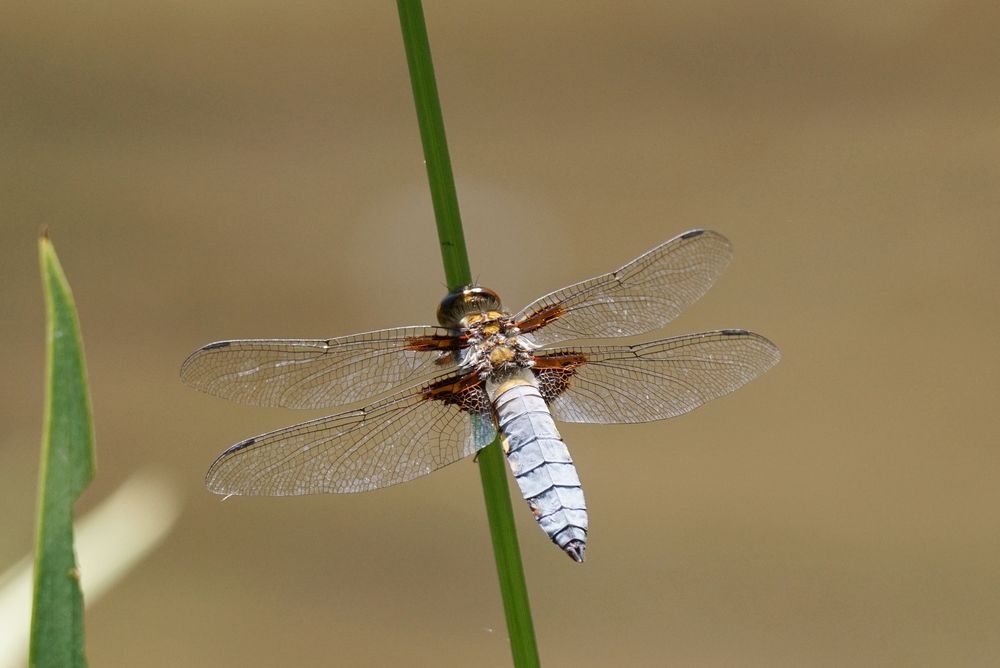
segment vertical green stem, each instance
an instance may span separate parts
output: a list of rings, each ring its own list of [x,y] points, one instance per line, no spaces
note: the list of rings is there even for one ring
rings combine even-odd
[[[397,0],[397,4],[416,108],[447,283],[450,290],[472,283],[439,99],[421,0]],[[514,663],[519,668],[539,665],[538,654],[502,454],[495,442],[481,451],[478,461]]]
[[[453,290],[471,283],[471,276],[440,104],[421,2],[417,0],[397,0],[398,8],[428,176],[448,288]]]

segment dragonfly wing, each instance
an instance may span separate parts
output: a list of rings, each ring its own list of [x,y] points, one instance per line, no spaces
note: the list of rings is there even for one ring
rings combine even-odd
[[[426,474],[469,455],[491,442],[497,436],[490,403],[480,381],[473,376],[446,376],[437,382],[394,395],[363,408],[314,420],[248,439],[229,448],[214,461],[206,476],[206,485],[214,493],[229,495],[268,495],[275,496],[368,491],[404,482]]]
[[[630,336],[661,328],[704,294],[727,266],[732,256],[731,244],[723,235],[707,230],[692,230],[672,239],[638,257],[616,271],[575,284],[549,294],[532,303],[515,316],[519,327],[541,345],[546,346],[565,340]]]
[[[775,365],[781,357],[777,347],[763,336],[744,330],[721,330],[677,337],[631,346],[582,347],[551,351],[536,356],[535,372],[543,395],[555,419],[568,422],[591,423],[636,423],[676,417],[737,389]]]
[[[206,345],[189,356],[182,366],[181,377],[185,383],[208,393],[245,404],[306,409],[329,408],[367,399],[389,391],[402,384],[419,384],[425,377],[455,367],[453,351],[462,344],[461,340],[443,328],[426,326],[389,329],[324,340],[263,339],[222,341]]]

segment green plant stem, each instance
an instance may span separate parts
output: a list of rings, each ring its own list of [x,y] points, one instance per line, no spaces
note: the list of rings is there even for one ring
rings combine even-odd
[[[416,108],[447,284],[452,291],[472,282],[454,183],[422,6],[420,0],[397,0],[397,4]],[[540,665],[507,482],[504,461],[498,443],[494,442],[479,453],[479,467],[514,663],[519,668]]]
[[[398,8],[428,176],[448,290],[454,290],[471,283],[471,276],[441,109],[421,2],[417,0],[397,0]]]

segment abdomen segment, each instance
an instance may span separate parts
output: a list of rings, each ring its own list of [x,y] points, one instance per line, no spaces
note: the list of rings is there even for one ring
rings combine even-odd
[[[576,562],[583,562],[588,523],[585,500],[575,466],[529,370],[491,389],[508,462],[524,498],[543,531]]]

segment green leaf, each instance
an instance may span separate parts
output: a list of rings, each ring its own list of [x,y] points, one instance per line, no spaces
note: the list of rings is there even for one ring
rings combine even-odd
[[[408,64],[447,284],[451,290],[472,283],[452,170],[421,0],[396,0]],[[504,457],[497,440],[482,450],[478,459],[494,553],[514,665],[518,668],[531,668],[539,665],[539,657],[506,476]]]
[[[43,234],[39,243],[40,262],[47,314],[46,392],[41,456],[34,578],[34,593],[29,660],[31,666],[48,667],[85,666],[83,603],[73,545],[73,504],[94,476],[93,429],[81,338],[73,297],[48,235]]]

